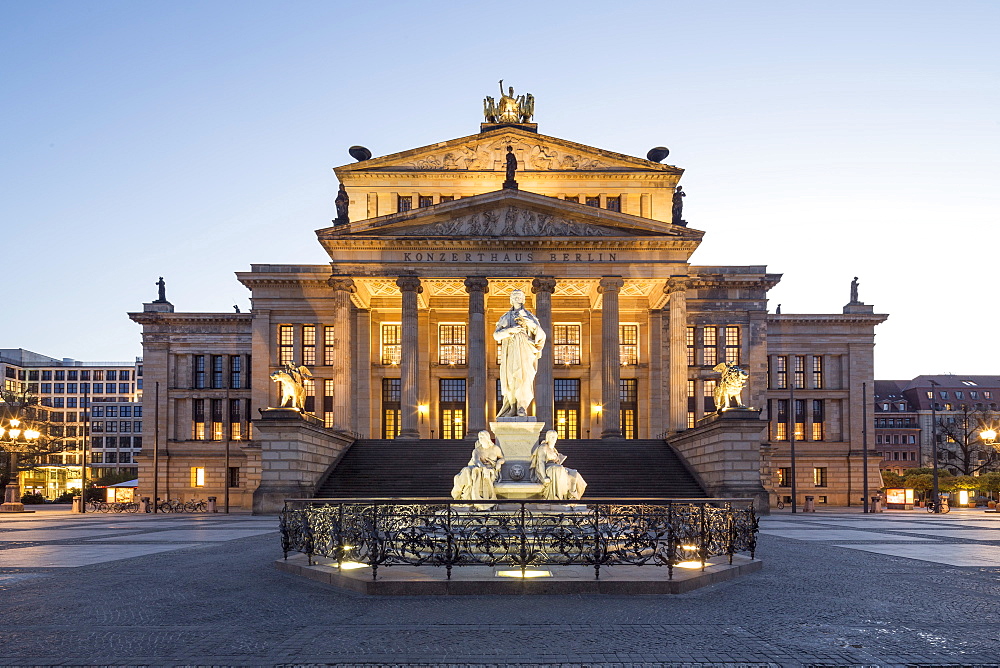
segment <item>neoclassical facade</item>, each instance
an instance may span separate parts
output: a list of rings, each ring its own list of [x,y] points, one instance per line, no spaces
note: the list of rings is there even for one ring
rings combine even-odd
[[[516,287],[527,293],[527,305],[549,330],[536,378],[535,414],[565,438],[669,438],[692,428],[713,411],[714,367],[724,361],[740,364],[751,374],[743,402],[762,410],[764,487],[782,495],[790,430],[797,438],[799,494],[813,493],[834,504],[860,495],[862,422],[861,382],[871,381],[875,326],[885,318],[855,300],[836,315],[779,315],[767,312],[767,292],[782,278],[762,265],[716,266],[691,262],[705,232],[687,226],[673,203],[683,169],[539,134],[532,123],[490,123],[472,135],[382,157],[368,157],[334,170],[343,187],[335,223],[315,232],[331,263],[323,265],[253,265],[236,277],[252,294],[251,314],[181,314],[168,303],[152,303],[130,317],[143,326],[147,404],[161,383],[157,439],[180,496],[199,496],[189,484],[200,461],[205,471],[204,494],[219,493],[224,479],[238,500],[252,492],[261,464],[250,421],[258,408],[277,405],[277,387],[267,377],[285,364],[304,365],[312,372],[306,408],[317,424],[351,438],[470,438],[487,427],[498,406],[498,354],[492,332]],[[148,480],[149,455],[142,456],[140,479]],[[229,451],[228,471],[219,462],[223,443]],[[512,185],[507,154],[517,161]]]

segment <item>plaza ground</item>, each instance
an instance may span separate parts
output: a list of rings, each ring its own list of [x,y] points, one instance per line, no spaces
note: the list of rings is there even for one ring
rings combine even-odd
[[[919,511],[872,514],[831,510],[792,516],[787,510],[762,519],[758,556],[765,561],[762,572],[677,596],[560,596],[370,597],[346,592],[278,572],[271,563],[281,555],[276,518],[244,515],[75,515],[48,507],[32,515],[0,515],[0,665],[329,665],[440,664],[805,666],[1000,665],[1000,516],[961,509],[940,517]]]

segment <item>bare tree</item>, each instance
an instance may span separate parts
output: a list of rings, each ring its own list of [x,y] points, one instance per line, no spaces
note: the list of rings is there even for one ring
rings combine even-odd
[[[953,471],[956,475],[975,475],[1000,468],[1000,455],[994,447],[982,441],[979,433],[988,427],[997,425],[1000,414],[978,406],[972,407],[963,404],[956,414],[939,417],[937,429],[939,440],[939,462]]]

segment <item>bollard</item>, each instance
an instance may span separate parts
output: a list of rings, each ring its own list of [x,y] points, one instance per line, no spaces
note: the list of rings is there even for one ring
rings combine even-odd
[[[875,495],[871,497],[871,512],[875,513],[879,513],[883,512],[881,505],[881,495]]]
[[[208,499],[207,512],[212,513],[217,513],[217,497],[213,496],[209,496]]]
[[[815,497],[810,495],[805,495],[805,502],[803,512],[816,512],[815,503]]]
[[[140,498],[140,502],[139,512],[143,513],[147,513],[151,512],[150,501],[150,497],[146,496]]]

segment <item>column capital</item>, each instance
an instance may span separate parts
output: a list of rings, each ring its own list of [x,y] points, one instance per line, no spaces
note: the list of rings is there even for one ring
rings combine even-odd
[[[487,278],[483,277],[470,277],[465,279],[464,284],[467,293],[471,294],[473,292],[485,292],[489,286],[489,282]]]
[[[670,278],[669,278],[663,289],[665,294],[671,294],[679,292],[685,292],[688,286],[688,282],[687,277],[681,276],[675,276]]]
[[[532,280],[532,291],[534,295],[543,292],[553,294],[557,284],[556,279],[551,277],[539,277]]]
[[[328,284],[334,291],[342,291],[350,293],[356,292],[356,287],[352,277],[332,276],[326,280]]]
[[[603,277],[600,279],[598,291],[601,295],[605,292],[618,292],[624,286],[624,281],[621,277],[614,276],[610,277]]]
[[[414,292],[418,294],[422,293],[423,289],[420,280],[417,276],[402,276],[396,279],[396,284],[402,292]]]

